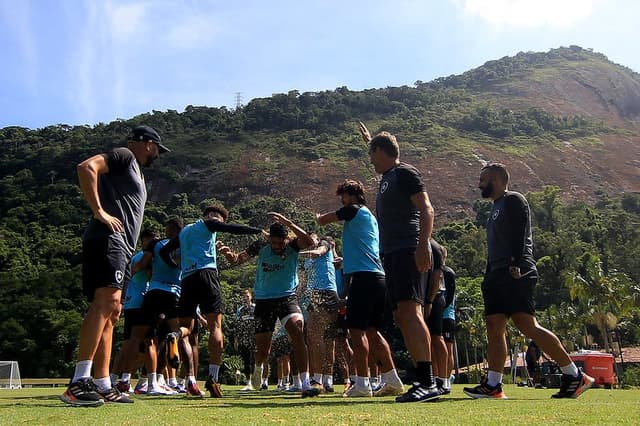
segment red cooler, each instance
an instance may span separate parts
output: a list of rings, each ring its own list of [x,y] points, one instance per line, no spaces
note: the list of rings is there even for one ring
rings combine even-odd
[[[570,357],[578,367],[581,367],[585,373],[589,375],[595,379],[595,385],[610,388],[616,384],[616,377],[614,367],[614,358],[612,354],[594,351],[582,351],[570,355]]]

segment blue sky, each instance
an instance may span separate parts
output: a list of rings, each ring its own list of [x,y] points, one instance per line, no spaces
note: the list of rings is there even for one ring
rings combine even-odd
[[[92,125],[155,110],[184,110],[186,105],[234,106],[236,92],[241,92],[243,101],[296,89],[301,92],[325,90],[347,85],[352,90],[408,84],[460,73],[494,59],[524,51],[542,51],[575,44],[601,52],[614,61],[640,72],[640,2],[633,0],[388,0],[301,1],[135,0],[0,0],[0,127],[15,125],[36,128],[59,123]]]

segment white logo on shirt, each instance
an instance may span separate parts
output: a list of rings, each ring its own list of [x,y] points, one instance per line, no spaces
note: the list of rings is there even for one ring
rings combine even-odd
[[[501,210],[497,209],[492,213],[492,220],[495,221],[498,217],[500,213],[500,211]]]
[[[381,194],[385,192],[389,185],[388,181],[384,181],[381,186],[380,191]]]
[[[115,278],[117,283],[121,283],[123,279],[124,275],[123,272],[118,270],[118,271],[115,272]]]

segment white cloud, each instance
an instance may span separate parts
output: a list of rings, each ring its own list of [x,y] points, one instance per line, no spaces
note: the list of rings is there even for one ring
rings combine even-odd
[[[104,11],[108,26],[110,29],[110,34],[116,42],[125,42],[140,33],[144,33],[152,30],[151,25],[152,20],[149,15],[149,11],[151,4],[146,2],[122,4],[108,0],[104,5]]]
[[[457,7],[463,10],[466,14],[478,16],[492,24],[510,27],[532,28],[537,27],[546,27],[565,28],[570,27],[591,15],[593,11],[594,0],[452,0]]]

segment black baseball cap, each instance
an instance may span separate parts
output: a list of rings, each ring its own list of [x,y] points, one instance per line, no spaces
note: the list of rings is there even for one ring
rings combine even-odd
[[[161,143],[161,139],[159,135],[156,130],[149,126],[143,125],[133,127],[132,132],[130,139],[134,141],[149,141],[153,142],[157,144],[159,148],[161,153],[168,152],[172,152],[168,148]]]

